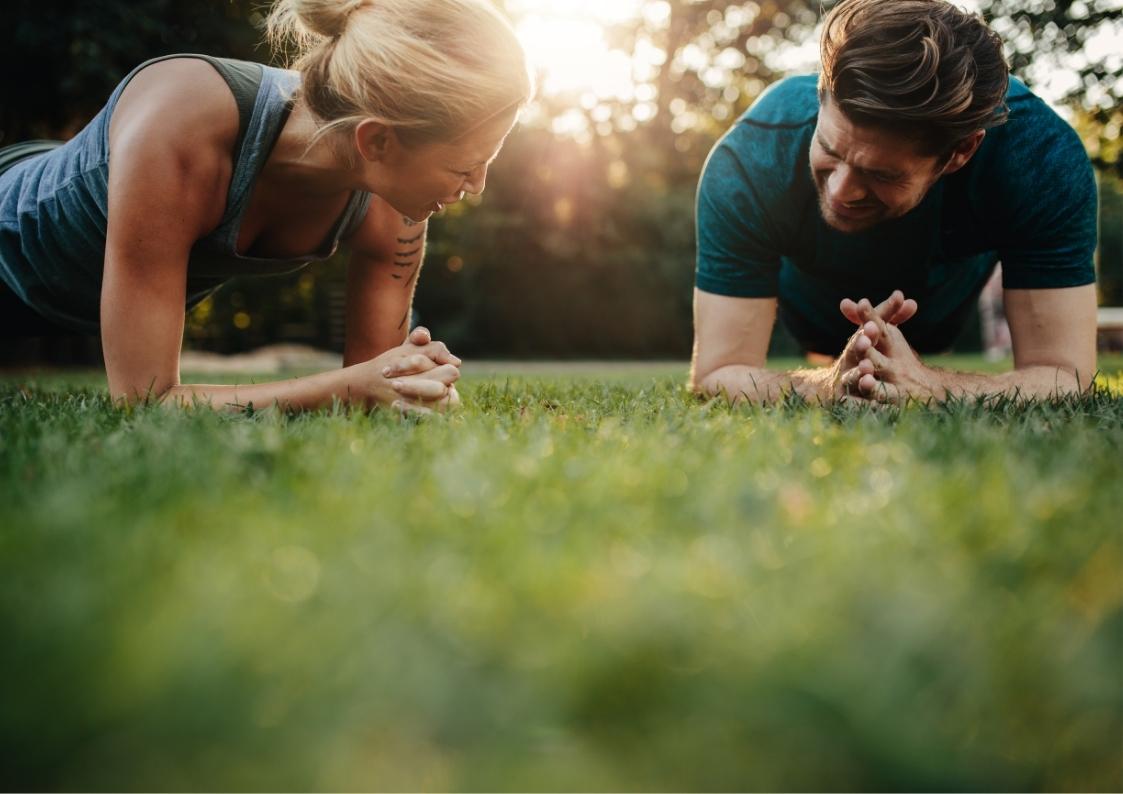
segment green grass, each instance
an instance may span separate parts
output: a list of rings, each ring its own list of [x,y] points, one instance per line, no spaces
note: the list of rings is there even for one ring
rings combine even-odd
[[[8,377],[0,386],[0,759],[5,788],[95,789],[696,790],[735,789],[1118,789],[1123,776],[1123,399],[1103,391],[1078,401],[873,411],[789,405],[749,411],[699,403],[682,390],[680,372],[656,376],[468,377],[460,414],[419,421],[338,411],[292,418],[109,408],[92,376]]]

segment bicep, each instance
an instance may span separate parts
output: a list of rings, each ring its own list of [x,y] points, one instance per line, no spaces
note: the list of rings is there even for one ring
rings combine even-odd
[[[1007,289],[1004,293],[1005,309],[1011,332],[1016,369],[1036,366],[1055,366],[1077,374],[1082,385],[1087,385],[1094,372],[1096,361],[1096,300],[1095,285],[1089,284],[1084,286],[1050,289]]]
[[[777,293],[780,264],[780,237],[769,215],[779,199],[770,183],[768,167],[752,158],[750,149],[738,152],[720,143],[708,158],[700,179],[696,203],[696,286],[705,292],[744,298],[774,297]]]
[[[777,299],[773,297],[755,298],[742,298],[719,295],[695,289],[694,296],[695,337],[694,358],[695,377],[700,378],[722,367],[733,365],[763,367],[767,356],[768,347],[777,311]]]

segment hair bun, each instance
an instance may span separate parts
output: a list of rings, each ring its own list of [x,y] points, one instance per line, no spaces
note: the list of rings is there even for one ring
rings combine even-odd
[[[282,20],[287,33],[300,42],[315,38],[336,38],[342,35],[346,29],[350,17],[359,7],[368,4],[370,0],[279,0],[274,11],[279,12],[278,18]]]

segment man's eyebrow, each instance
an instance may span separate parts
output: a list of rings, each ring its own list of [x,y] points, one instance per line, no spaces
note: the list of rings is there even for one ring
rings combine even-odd
[[[852,166],[856,170],[878,177],[892,180],[900,178],[903,174],[901,172],[884,170],[863,168],[858,166]],[[839,157],[838,153],[828,144],[819,132],[816,132],[816,139],[820,146],[830,155],[834,157]]]
[[[837,153],[827,142],[823,137],[821,133],[817,131],[815,135],[816,139],[819,144],[827,153],[832,155],[836,155]]]

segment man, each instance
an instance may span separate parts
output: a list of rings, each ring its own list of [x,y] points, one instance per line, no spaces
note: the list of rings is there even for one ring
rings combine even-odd
[[[692,384],[701,393],[764,403],[792,390],[815,401],[852,397],[884,401],[970,395],[1045,396],[1087,389],[1095,368],[1095,299],[1096,187],[1088,158],[1076,133],[1019,81],[1010,79],[998,37],[980,20],[941,0],[843,0],[826,19],[821,46],[821,76],[788,78],[771,87],[718,143],[703,170],[697,201],[698,246]],[[999,260],[1016,369],[1002,375],[978,375],[931,368],[916,354],[947,350]],[[829,368],[780,372],[763,369],[776,312],[807,351],[837,357]],[[877,306],[852,296],[889,297]]]

